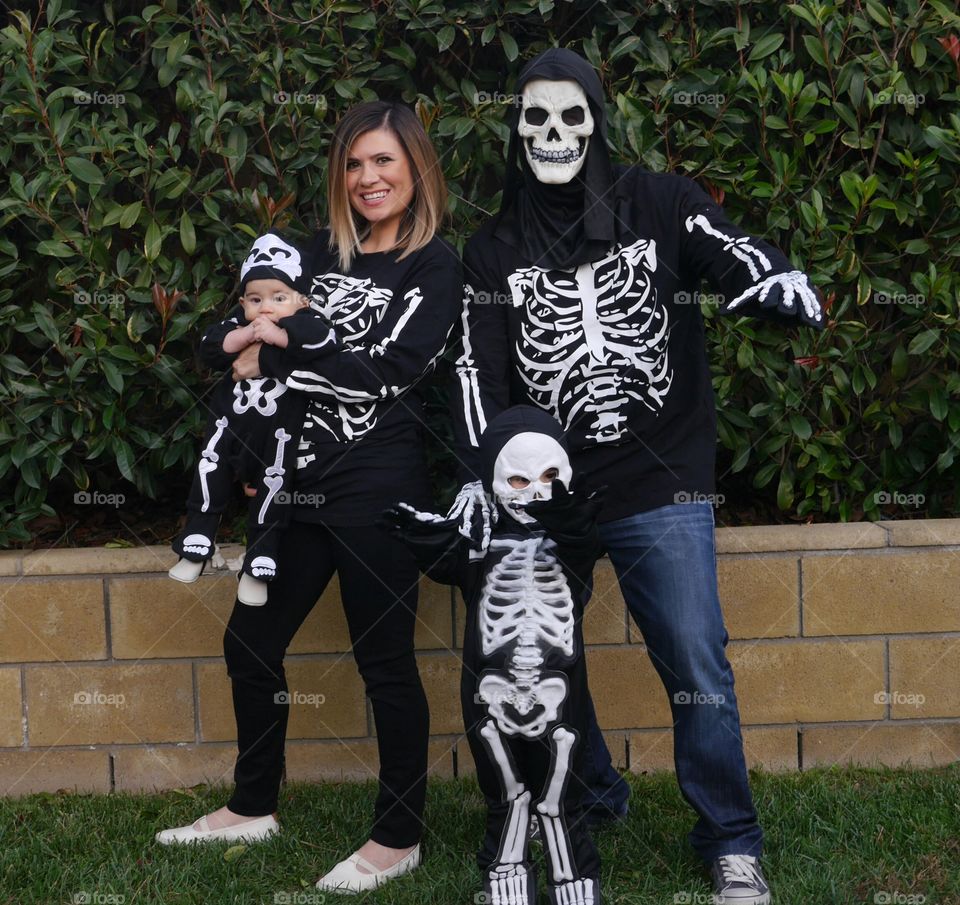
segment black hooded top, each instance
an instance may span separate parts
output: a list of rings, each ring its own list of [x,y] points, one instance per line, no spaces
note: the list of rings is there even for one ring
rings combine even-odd
[[[567,268],[602,258],[615,237],[613,204],[611,198],[614,176],[606,145],[607,128],[603,89],[595,70],[575,52],[561,48],[552,48],[532,60],[521,70],[515,91],[519,96],[527,83],[537,79],[577,81],[586,94],[595,125],[587,147],[586,160],[578,175],[568,184],[547,185],[539,181],[529,166],[517,128],[522,111],[518,104],[511,119],[511,135],[507,158],[507,176],[494,235],[519,249],[524,258],[537,265],[550,268]]]
[[[529,403],[551,414],[564,427],[574,471],[592,482],[618,488],[607,495],[601,523],[685,500],[705,501],[714,491],[717,424],[699,289],[704,280],[716,295],[720,311],[822,327],[826,318],[818,305],[807,311],[799,293],[810,303],[814,293],[807,277],[777,248],[744,232],[691,178],[608,163],[604,134],[606,127],[599,79],[585,60],[567,50],[550,50],[523,68],[519,88],[533,78],[572,78],[585,88],[596,123],[579,182],[569,186],[542,185],[532,175],[516,133],[510,143],[508,176],[501,213],[485,222],[464,246],[465,290],[462,351],[456,362],[452,406],[462,479],[484,478],[479,446],[485,427],[512,404]],[[591,207],[587,198],[605,198]]]

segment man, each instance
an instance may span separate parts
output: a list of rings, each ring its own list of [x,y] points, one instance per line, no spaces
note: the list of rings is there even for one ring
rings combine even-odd
[[[768,905],[771,896],[758,862],[763,842],[748,784],[732,673],[724,651],[728,639],[717,595],[713,510],[707,499],[714,491],[716,421],[701,311],[691,300],[705,277],[725,303],[724,311],[823,326],[823,315],[813,286],[775,247],[742,233],[691,179],[612,165],[607,154],[603,91],[595,71],[574,52],[553,48],[528,63],[516,85],[522,99],[512,129],[501,210],[468,241],[464,255],[466,278],[462,353],[456,363],[457,386],[453,402],[458,451],[469,481],[477,478],[478,440],[489,420],[512,404],[528,403],[547,410],[563,425],[575,471],[608,488],[600,522],[601,538],[653,663],[669,695],[674,722],[675,763],[680,790],[699,816],[689,840],[710,868],[718,901]],[[594,723],[591,740],[598,785],[611,784],[610,756]],[[478,525],[479,501],[475,484],[462,492],[455,510]],[[607,803],[625,813],[616,786],[607,790]]]

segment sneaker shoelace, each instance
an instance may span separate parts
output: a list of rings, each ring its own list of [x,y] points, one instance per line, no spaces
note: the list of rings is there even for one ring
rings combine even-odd
[[[759,888],[762,881],[753,860],[748,860],[747,856],[737,855],[729,855],[718,858],[724,883],[727,884],[739,882],[752,884]]]

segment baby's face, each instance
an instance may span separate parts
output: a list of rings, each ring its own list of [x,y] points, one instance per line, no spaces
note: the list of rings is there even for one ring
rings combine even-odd
[[[245,293],[241,300],[247,321],[252,321],[257,317],[263,315],[275,323],[280,319],[292,315],[299,309],[308,305],[308,298],[277,279],[257,279],[247,283]]]

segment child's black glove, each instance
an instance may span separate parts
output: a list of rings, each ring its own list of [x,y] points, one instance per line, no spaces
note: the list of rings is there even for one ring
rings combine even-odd
[[[597,516],[602,508],[605,487],[598,488],[589,493],[580,488],[568,492],[562,480],[556,479],[552,482],[552,495],[550,500],[536,500],[523,507],[525,512],[535,519],[557,543],[578,541],[591,534],[595,527]]]

